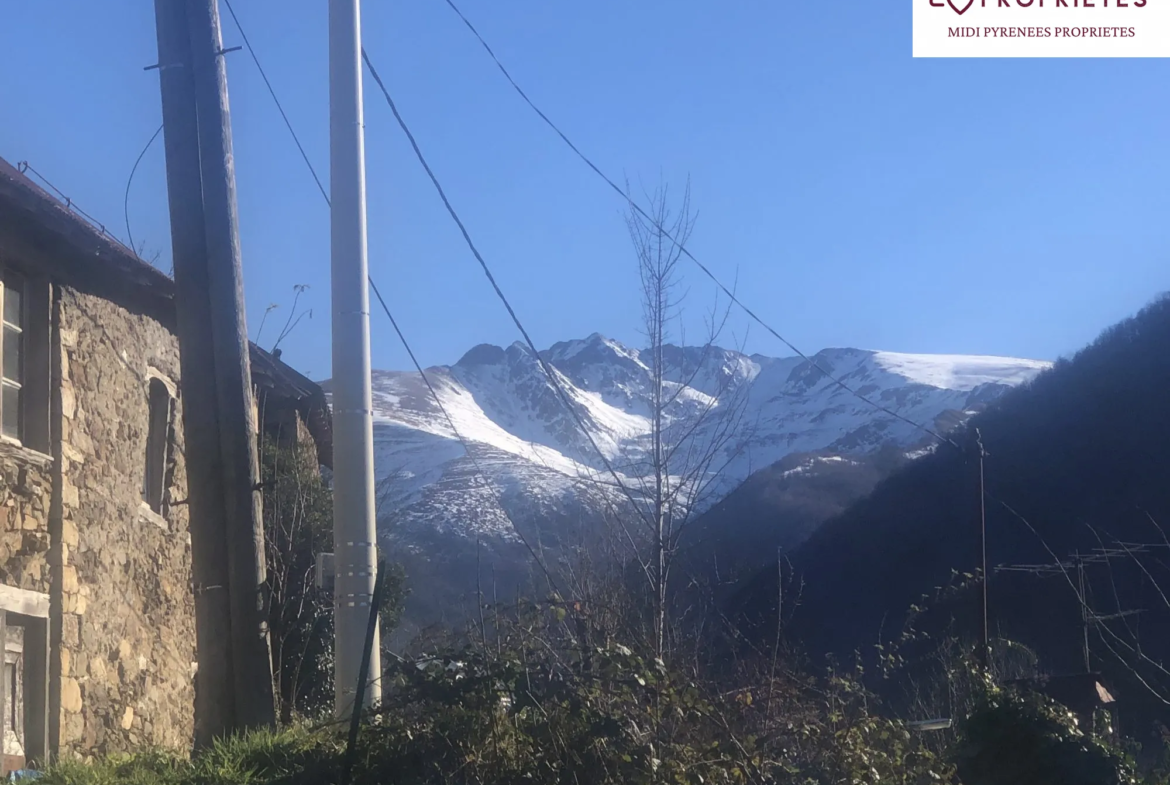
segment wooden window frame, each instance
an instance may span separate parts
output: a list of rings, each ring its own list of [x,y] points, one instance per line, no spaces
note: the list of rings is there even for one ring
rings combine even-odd
[[[21,761],[9,760],[3,754],[3,735],[0,736],[0,776],[7,776],[9,764],[19,763],[26,768],[31,764],[43,766],[47,761],[49,751],[49,689],[50,669],[49,596],[0,584],[0,651],[7,662],[7,628],[15,626],[23,627],[23,644],[19,662],[23,710],[18,720],[18,731],[23,737],[24,756]],[[10,707],[9,685],[6,678],[0,678],[0,704],[6,714],[0,722],[0,734],[7,733],[7,713]]]
[[[10,260],[0,248],[0,322],[2,322],[2,307],[5,287],[16,284],[21,287],[22,296],[20,325],[21,349],[19,432],[19,439],[4,435],[0,428],[0,443],[47,456],[51,450],[50,417],[51,377],[50,368],[50,341],[52,313],[52,285],[47,275],[9,264]],[[0,333],[0,370],[3,363],[3,341]],[[0,395],[0,423],[3,416],[2,399]]]
[[[0,268],[0,388],[16,389],[21,398],[17,415],[17,434],[13,435],[4,432],[2,425],[4,417],[3,395],[0,393],[0,440],[14,445],[23,446],[25,442],[26,405],[27,351],[28,320],[27,316],[28,286],[23,276],[9,269]],[[4,343],[9,331],[15,331],[20,337],[20,366],[17,370],[18,378],[14,380],[3,375],[4,357]],[[11,288],[19,288],[21,300],[19,323],[8,322],[6,311],[7,290]]]

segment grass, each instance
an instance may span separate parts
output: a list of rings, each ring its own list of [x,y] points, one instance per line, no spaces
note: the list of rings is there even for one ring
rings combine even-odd
[[[262,731],[219,743],[192,761],[169,752],[154,750],[123,756],[114,756],[92,763],[62,761],[37,782],[47,785],[293,785],[336,782],[344,749],[344,739],[333,733],[292,729],[278,732]]]

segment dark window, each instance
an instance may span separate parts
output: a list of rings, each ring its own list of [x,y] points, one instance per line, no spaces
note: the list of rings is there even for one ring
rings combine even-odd
[[[145,468],[142,495],[143,500],[154,512],[162,513],[165,488],[165,478],[169,444],[172,406],[171,394],[166,385],[159,379],[151,379],[149,386],[149,418]]]
[[[5,273],[0,281],[3,296],[2,319],[2,341],[0,345],[0,432],[6,438],[19,441],[23,436],[23,421],[21,405],[24,377],[24,284],[20,278],[10,273]]]

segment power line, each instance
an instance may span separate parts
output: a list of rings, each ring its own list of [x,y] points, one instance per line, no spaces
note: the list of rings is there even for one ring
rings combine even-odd
[[[1165,704],[1170,705],[1170,699],[1164,695],[1136,670],[1134,666],[1125,660],[1106,638],[1112,638],[1117,645],[1134,655],[1140,662],[1144,662],[1166,676],[1170,676],[1170,671],[1162,663],[1152,659],[1141,651],[1140,645],[1135,647],[1125,641],[1107,625],[1099,624],[1096,627],[1101,641],[1106,647],[1152,695]],[[1022,524],[1037,538],[1068,585],[1082,607],[1087,607],[1084,595],[1070,576],[1068,565],[1059,558],[1053,549],[1032,523],[1008,504],[988,493],[987,499],[1000,505]]]
[[[962,453],[966,452],[956,441],[883,405],[860,392],[832,374],[767,323],[745,304],[704,264],[682,243],[656,221],[570,139],[527,94],[512,76],[488,43],[453,0],[444,0],[479,42],[507,81],[526,104],[572,151],[584,163],[635,211],[675,244],[722,292],[754,321],[837,386],[873,408],[926,433]],[[1040,536],[1033,526],[1009,505],[984,492],[982,498],[990,499],[1002,506],[1036,535]],[[1064,566],[1047,545],[1039,538],[1056,562],[1055,566],[1068,579]],[[987,575],[985,565],[983,581],[986,588]]]
[[[536,104],[515,80],[488,43],[452,0],[445,1],[478,40],[508,82],[526,103],[588,167],[639,214],[679,248],[727,297],[744,311],[749,317],[837,386],[872,407],[929,435],[958,449],[963,450],[956,442],[927,426],[898,413],[865,395],[835,376],[764,321],[746,305],[705,265],[668,231],[656,221],[586,155],[577,146]]]
[[[232,6],[230,0],[223,0],[246,47],[256,66],[302,157],[327,204],[331,201],[320,179],[296,133],[275,91]]]
[[[635,510],[644,518],[641,509],[609,460],[598,444],[581,416],[569,399],[555,371],[541,355],[534,342],[495,279],[489,267],[428,163],[412,133],[402,117],[388,90],[363,47],[362,56],[368,69],[380,89],[401,129],[407,137],[417,158],[427,174],[451,217],[456,224],[469,248],[483,270],[489,282],[506,309],[560,400],[603,463],[606,468]]]
[[[124,216],[130,248],[137,254],[132,234],[129,215],[129,198],[132,183],[137,170],[143,158],[163,130],[163,124],[158,127],[139,155],[134,164],[128,178],[125,191],[124,200]]]
[[[398,338],[453,433],[467,454],[479,479],[492,495],[498,507],[530,553],[549,581],[555,587],[556,582],[547,566],[510,516],[498,490],[488,479],[468,441],[461,433],[403,333],[371,275],[367,275],[367,280]],[[277,95],[229,0],[223,0],[226,6],[284,121],[285,125],[293,139],[327,206],[331,207],[331,200],[308,156]]]
[[[369,279],[371,288],[433,399],[456,437],[473,463],[473,467],[482,482],[492,494],[497,504],[553,587],[557,585],[544,561],[512,520],[496,487],[489,481],[469,443],[460,432],[450,414],[408,343],[375,283]]]
[[[533,102],[514,79],[483,37],[452,0],[445,0],[477,39],[510,84],[525,102],[579,158],[634,210],[677,246],[722,292],[754,321],[837,386],[868,405],[953,447],[961,453],[967,452],[952,439],[869,398],[826,370],[818,363],[768,324],[738,298],[718,277],[667,230],[656,221],[576,146],[566,134]],[[504,295],[427,162],[363,47],[363,58],[418,158],[452,218],[458,226],[466,242],[551,382],[564,404],[631,502],[632,497],[594,440],[578,414],[568,401],[559,382],[550,370]],[[1059,560],[1031,523],[1007,503],[997,499],[981,487],[981,500],[990,499],[1003,507],[1038,537],[1056,563],[1051,566],[1068,580],[1067,565]],[[1108,560],[1110,553],[1105,552],[1088,557],[1079,557],[1077,562]],[[1037,571],[1035,566],[1017,566],[1016,570]],[[984,556],[984,592],[987,579],[986,560]],[[1084,598],[1078,593],[1079,600],[1084,604]],[[1013,567],[1002,568],[1011,571]]]

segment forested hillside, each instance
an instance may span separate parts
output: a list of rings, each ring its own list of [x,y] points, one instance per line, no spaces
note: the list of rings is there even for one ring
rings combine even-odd
[[[742,485],[697,519],[683,537],[683,555],[691,573],[704,576],[716,574],[721,582],[750,573],[792,551],[809,537],[822,523],[843,513],[849,506],[870,494],[876,485],[908,461],[905,451],[893,444],[872,453],[844,456],[831,453],[793,454],[750,476]]]
[[[1016,640],[1036,651],[1045,668],[1059,673],[1084,670],[1084,628],[1078,595],[1085,598],[1091,664],[1124,685],[1123,699],[1162,705],[1168,673],[1160,664],[1170,653],[1169,542],[1164,534],[1170,515],[1170,298],[1163,297],[1138,314],[1106,331],[1097,341],[973,419],[985,446],[987,546],[991,572],[989,614],[993,637]],[[815,654],[867,651],[898,634],[910,608],[952,581],[953,571],[974,572],[980,563],[980,469],[969,430],[879,485],[872,495],[817,530],[792,558],[793,583],[804,582],[799,597],[793,596],[785,636]],[[773,566],[762,570],[739,591],[734,607],[757,640],[770,640],[775,633],[777,572]],[[936,606],[928,622],[938,630],[947,625],[971,640],[977,631],[976,592],[970,590]],[[1096,553],[1099,557],[1084,565],[1084,594],[1075,558]],[[1036,569],[1004,571],[996,566],[1034,565]],[[1065,568],[1046,569],[1060,558]]]

